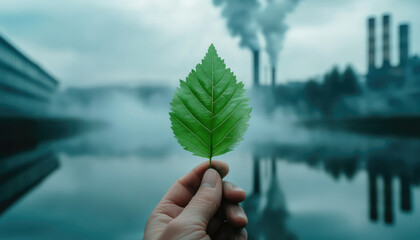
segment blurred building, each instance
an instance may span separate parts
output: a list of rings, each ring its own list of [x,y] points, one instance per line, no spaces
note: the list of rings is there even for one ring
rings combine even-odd
[[[366,80],[369,88],[373,90],[392,89],[415,85],[420,86],[420,58],[416,56],[410,56],[409,50],[410,46],[409,37],[409,24],[399,24],[399,34],[398,38],[399,44],[399,63],[393,67],[391,64],[391,56],[392,52],[391,45],[391,16],[385,13],[382,17],[382,63],[381,67],[376,67],[376,42],[376,22],[374,17],[368,18],[368,71]]]
[[[48,111],[48,104],[53,94],[57,89],[58,85],[58,81],[33,61],[18,50],[4,38],[0,34],[0,116],[40,116],[45,115]]]

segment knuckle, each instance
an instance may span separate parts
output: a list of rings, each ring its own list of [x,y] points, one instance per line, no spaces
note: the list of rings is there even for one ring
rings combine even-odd
[[[166,230],[170,232],[176,232],[180,230],[182,230],[182,228],[185,224],[179,221],[176,220],[178,219],[175,219],[171,221],[168,225]]]

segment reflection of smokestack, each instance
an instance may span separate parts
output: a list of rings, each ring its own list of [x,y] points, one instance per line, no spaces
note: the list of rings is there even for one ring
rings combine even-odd
[[[383,18],[383,61],[383,67],[389,67],[390,65],[390,15],[384,15]]]
[[[369,174],[369,198],[370,214],[370,218],[372,221],[376,221],[378,218],[378,214],[377,203],[378,205],[377,198],[377,191],[376,174],[375,174],[370,171]]]
[[[405,66],[408,60],[409,52],[408,40],[409,28],[408,24],[401,24],[399,27],[399,56],[400,64],[401,66]]]
[[[384,205],[385,209],[384,214],[384,219],[387,224],[389,224],[393,223],[394,219],[393,220],[392,197],[392,180],[391,176],[387,175],[384,175],[383,179],[384,187]]]
[[[402,211],[409,212],[412,210],[411,198],[411,194],[410,183],[408,177],[404,175],[401,175],[400,178],[400,196],[401,200],[400,205]]]
[[[368,21],[368,70],[370,71],[375,68],[375,19],[373,18],[369,18]]]
[[[274,67],[272,67],[272,86],[275,86],[276,78],[276,68]]]
[[[259,86],[259,52],[258,50],[254,50],[253,53],[253,66],[254,82],[254,86],[257,87]]]
[[[276,176],[276,161],[275,157],[272,157],[272,175],[275,176]]]
[[[259,194],[260,192],[260,165],[259,158],[254,156],[254,174],[254,182],[253,186],[254,194]]]

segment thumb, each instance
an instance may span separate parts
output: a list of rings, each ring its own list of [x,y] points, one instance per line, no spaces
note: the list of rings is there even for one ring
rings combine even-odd
[[[215,214],[219,208],[221,203],[222,195],[222,181],[220,176],[218,172],[210,167],[205,173],[202,179],[201,184],[197,192],[194,196],[181,214],[188,219],[192,219],[197,220],[202,223],[206,226],[210,220]]]

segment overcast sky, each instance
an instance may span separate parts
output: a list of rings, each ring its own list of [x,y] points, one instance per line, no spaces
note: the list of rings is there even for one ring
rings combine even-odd
[[[154,83],[176,85],[203,57],[210,43],[214,43],[220,55],[242,81],[249,86],[251,82],[251,54],[249,50],[238,47],[239,38],[231,38],[226,27],[226,21],[221,16],[221,9],[214,7],[211,0],[36,0],[1,0],[0,5],[0,33],[58,78],[64,87],[73,86],[89,86],[107,84],[128,84],[133,85]],[[290,28],[286,35],[283,51],[279,54],[278,73],[278,82],[301,80],[324,73],[334,65],[342,67],[351,63],[360,74],[366,71],[366,18],[371,15],[380,16],[385,12],[392,13],[392,25],[393,63],[397,63],[397,23],[404,22],[411,22],[411,53],[420,53],[420,0],[301,0],[294,11],[288,16],[287,21]],[[268,65],[267,56],[263,55],[261,77],[263,82],[269,82],[264,73]]]

